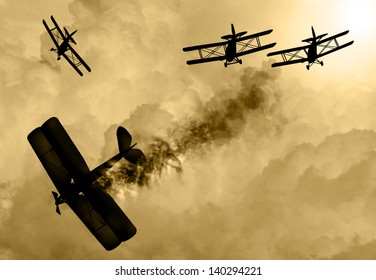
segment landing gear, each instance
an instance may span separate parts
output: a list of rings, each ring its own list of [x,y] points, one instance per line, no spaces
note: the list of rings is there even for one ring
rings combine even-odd
[[[242,64],[242,60],[240,58],[239,60],[239,64]]]
[[[310,68],[310,66],[308,65],[306,65],[306,69],[309,70]]]
[[[321,61],[320,64],[322,67],[324,65],[323,61]]]
[[[225,67],[227,67],[227,63],[225,61],[224,66]]]

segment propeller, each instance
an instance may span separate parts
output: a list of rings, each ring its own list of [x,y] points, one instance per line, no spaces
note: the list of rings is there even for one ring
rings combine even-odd
[[[73,32],[69,34],[68,30],[64,27],[66,37],[68,38],[69,36],[69,39],[72,43],[77,44],[73,38],[72,36],[78,31],[76,30]]]
[[[59,207],[59,204],[63,203],[63,201],[61,197],[60,198],[59,194],[53,191],[52,192],[55,202],[56,207],[56,211],[60,216],[61,214]]]

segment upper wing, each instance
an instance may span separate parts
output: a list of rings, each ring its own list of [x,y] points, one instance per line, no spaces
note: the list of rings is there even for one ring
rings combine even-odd
[[[262,36],[269,34],[274,30],[271,29],[269,30],[268,30],[257,33],[242,37],[236,40],[237,48],[238,49],[237,54],[238,57],[241,56],[259,51],[274,47],[277,43],[271,43],[266,45],[262,45],[260,38]]]
[[[63,38],[65,37],[64,34],[57,23],[53,16],[51,14],[51,19],[53,23],[54,24],[56,29],[60,35],[62,39]]]
[[[59,42],[64,40],[65,37],[62,31],[59,27],[52,15],[51,18],[51,19],[54,24],[55,27],[50,29],[45,20],[42,21],[50,36],[54,43],[56,47],[59,47]]]
[[[34,151],[54,184],[59,193],[65,195],[70,190],[66,186],[70,186],[71,182],[71,177],[68,171],[63,164],[41,129],[42,128],[38,127],[29,134],[27,138]]]
[[[64,128],[56,117],[52,117],[44,123],[41,127],[44,135],[50,144],[53,148],[56,154],[71,176],[75,181],[79,181],[85,178],[90,172],[88,167],[82,156]]]
[[[187,63],[188,65],[195,64],[209,62],[221,60],[225,59],[225,46],[227,45],[227,41],[223,41],[223,42],[214,43],[187,47],[183,48],[183,51],[187,52],[189,51],[193,51],[197,50],[199,55],[199,59],[188,60]]]
[[[261,45],[259,46],[244,45],[237,53],[238,58],[240,56],[241,56],[252,53],[263,50],[274,47],[276,44],[277,43],[272,43],[270,44],[269,44],[262,46]],[[251,48],[245,51],[243,50],[247,48]]]
[[[274,29],[269,29],[271,30],[268,30],[256,33],[241,37],[240,37],[235,41],[241,41],[248,40],[250,39],[259,37],[270,34],[273,30]]]
[[[307,61],[307,53],[309,46],[301,46],[303,47],[299,47],[282,50],[274,52],[268,53],[267,56],[281,55],[283,60],[282,62],[273,63],[271,67],[277,67],[291,64],[300,63]],[[304,52],[304,55],[302,55],[302,52]]]
[[[341,45],[338,42],[337,38],[345,35],[349,32],[348,30],[329,37],[323,40],[319,41],[318,46],[317,44],[318,49],[317,52],[319,57],[326,55],[338,50],[346,47],[352,45],[354,41],[351,41]]]
[[[58,42],[58,38],[55,38],[55,36],[53,32],[51,31],[55,30],[55,28],[51,29],[48,26],[45,20],[42,21],[47,31],[55,45],[57,47],[59,46]]]
[[[184,53],[185,52],[197,50],[203,49],[207,49],[215,47],[219,47],[227,44],[227,41],[222,41],[224,42],[220,42],[207,44],[192,46],[183,48]]]

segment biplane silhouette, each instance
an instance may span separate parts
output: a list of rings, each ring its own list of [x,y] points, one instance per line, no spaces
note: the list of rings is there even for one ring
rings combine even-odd
[[[56,117],[52,117],[45,122],[42,126],[35,129],[29,134],[27,138],[34,151],[45,169],[56,188],[58,192],[52,192],[55,202],[57,214],[61,214],[59,204],[66,203],[80,219],[106,250],[111,250],[115,248],[123,242],[133,237],[136,233],[136,228],[110,195],[104,190],[97,180],[116,163],[123,158],[132,163],[137,165],[145,163],[146,158],[141,150],[133,148],[136,144],[131,145],[132,138],[128,131],[122,127],[118,127],[117,134],[119,153],[96,168],[90,171],[84,159],[64,128],[60,122]]]
[[[316,36],[313,26],[311,28],[312,33],[312,37],[302,40],[302,42],[309,43],[309,45],[293,48],[278,51],[269,53],[268,52],[267,56],[281,55],[283,60],[282,62],[273,63],[271,67],[276,67],[298,63],[309,62],[306,66],[308,71],[313,64],[320,64],[322,67],[324,62],[319,60],[321,57],[329,54],[351,45],[355,41],[351,41],[342,45],[339,44],[337,38],[348,34],[348,30],[329,37],[322,39],[327,35],[327,33]],[[301,56],[301,51],[305,53]]]
[[[49,50],[57,53],[57,58],[59,61],[62,55],[69,63],[78,73],[81,77],[83,75],[82,71],[78,68],[82,65],[88,72],[92,72],[90,68],[86,63],[73,48],[70,43],[77,44],[75,40],[73,39],[73,35],[78,31],[76,30],[71,33],[64,27],[64,33],[60,28],[53,16],[50,17],[55,27],[50,29],[45,20],[42,21],[56,48],[52,48]]]
[[[273,31],[272,29],[257,33],[249,35],[243,37],[248,31],[244,31],[237,33],[235,31],[234,24],[231,24],[231,29],[232,33],[221,37],[224,41],[220,42],[201,45],[187,47],[183,48],[184,52],[194,51],[198,51],[199,58],[187,61],[187,65],[217,61],[221,61],[225,60],[224,64],[225,68],[228,65],[237,63],[242,64],[242,60],[239,57],[252,53],[271,48],[277,44],[275,43],[264,45],[261,44],[260,37],[269,34]]]

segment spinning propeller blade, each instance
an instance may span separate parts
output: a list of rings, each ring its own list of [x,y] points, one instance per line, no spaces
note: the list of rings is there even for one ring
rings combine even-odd
[[[64,27],[65,33],[66,38],[69,38],[69,42],[70,41],[75,44],[77,44],[73,38],[72,36],[78,31],[76,30],[73,32],[69,34],[68,30]]]

